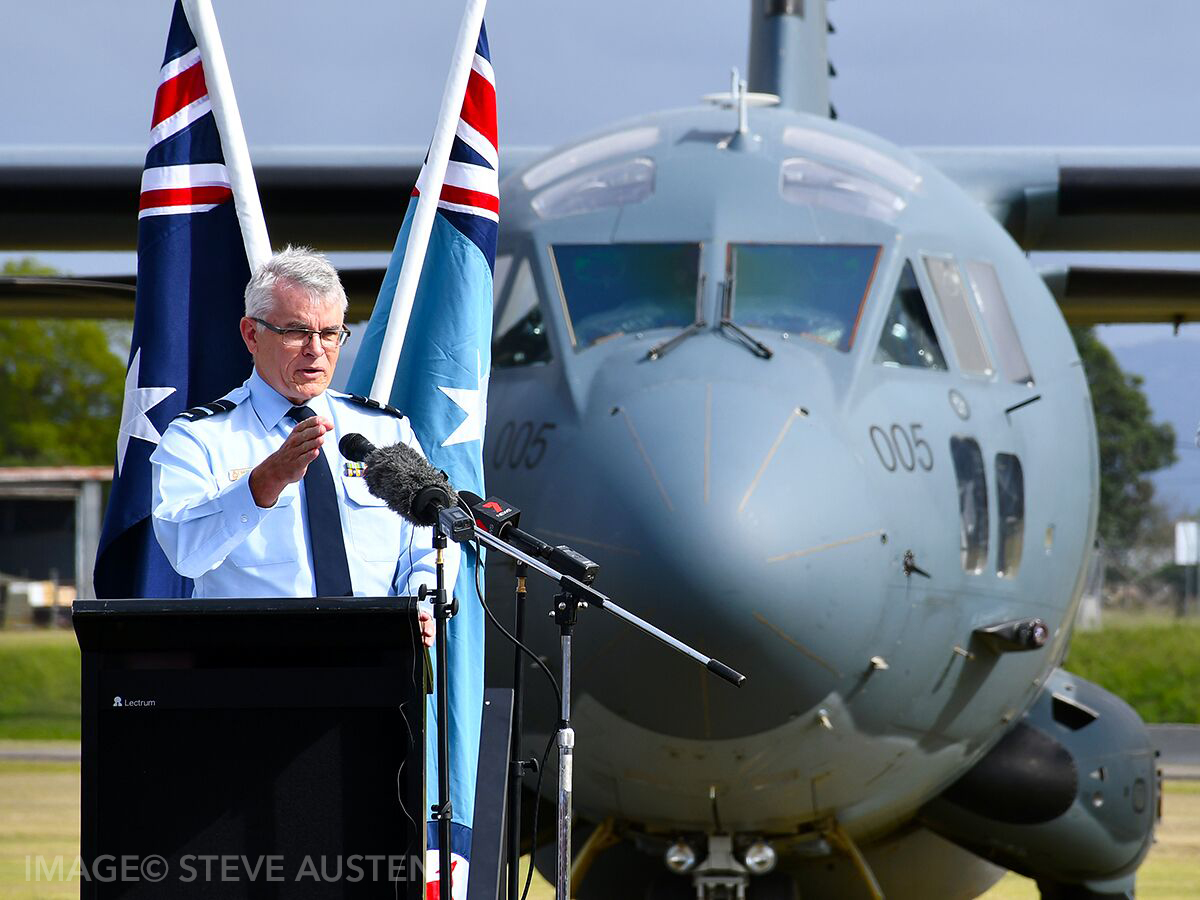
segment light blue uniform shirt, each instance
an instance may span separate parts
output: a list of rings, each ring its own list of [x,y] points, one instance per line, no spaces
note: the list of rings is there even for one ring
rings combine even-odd
[[[179,417],[170,424],[152,455],[153,528],[168,559],[179,574],[194,580],[195,597],[313,597],[315,589],[303,482],[289,484],[271,508],[258,508],[249,489],[249,472],[282,445],[296,423],[286,416],[293,404],[267,384],[257,372],[223,399],[236,404],[234,409],[191,420]],[[337,446],[344,435],[358,431],[380,448],[400,442],[421,451],[406,418],[347,399],[347,395],[329,390],[304,404],[335,425],[324,437],[321,457],[311,463],[329,465],[333,474],[352,585],[355,596],[416,595],[419,585],[435,586],[435,555],[430,528],[414,528],[369,492],[360,466],[348,465]],[[452,589],[459,558],[458,545],[451,543],[445,554],[447,589]]]

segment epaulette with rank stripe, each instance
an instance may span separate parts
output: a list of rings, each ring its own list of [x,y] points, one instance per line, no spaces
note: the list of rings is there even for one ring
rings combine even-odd
[[[390,405],[384,404],[365,396],[352,394],[345,394],[346,399],[350,400],[358,404],[374,409],[386,412],[399,418],[404,418],[404,414],[398,409]]]
[[[220,413],[230,411],[236,408],[237,404],[227,399],[222,399],[188,409],[178,414],[175,418],[184,418],[193,421]]]

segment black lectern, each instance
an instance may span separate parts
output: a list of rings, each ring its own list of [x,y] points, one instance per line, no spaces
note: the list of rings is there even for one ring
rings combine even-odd
[[[424,732],[426,656],[420,644],[414,599],[300,599],[76,601],[72,618],[82,652],[82,862],[91,877],[81,877],[82,898],[293,898],[424,897]]]

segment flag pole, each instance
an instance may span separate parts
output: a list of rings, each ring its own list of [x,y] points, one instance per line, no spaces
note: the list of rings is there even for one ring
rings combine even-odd
[[[385,404],[390,402],[392,388],[426,253],[468,82],[483,19],[486,0],[467,0],[454,51],[428,156],[417,183],[419,193],[408,236],[404,258],[398,278],[385,333],[379,353],[370,394],[371,398]]]
[[[271,257],[270,244],[245,136],[221,39],[210,0],[182,0],[185,13],[200,51],[204,75],[225,158],[246,255],[251,271]]]

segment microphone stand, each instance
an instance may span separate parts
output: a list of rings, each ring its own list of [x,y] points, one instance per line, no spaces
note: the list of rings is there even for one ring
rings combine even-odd
[[[456,611],[446,593],[444,559],[448,536],[440,523],[434,526],[434,546],[436,553],[436,591],[430,592],[421,584],[417,598],[422,601],[432,592],[435,625],[438,738],[438,802],[430,808],[437,823],[439,848],[439,896],[448,900],[452,895],[451,833],[452,810],[450,782],[449,737],[447,631],[448,621]]]
[[[510,821],[508,832],[508,900],[518,900],[520,893],[519,867],[522,793],[523,778],[533,764],[521,757],[521,743],[523,712],[523,690],[525,667],[521,652],[518,648],[515,653],[513,674],[514,690],[512,728],[510,736],[510,768],[508,788],[508,801]],[[514,635],[519,642],[524,641],[524,628],[527,566],[519,560],[516,564],[515,619]]]
[[[595,605],[704,666],[710,671],[736,686],[744,682],[745,676],[721,662],[705,655],[623,608],[592,587],[562,573],[480,528],[475,528],[475,539],[555,581],[563,589],[555,597],[554,618],[559,627],[562,662],[562,701],[557,732],[559,763],[557,812],[556,900],[570,900],[570,865],[573,792],[573,763],[575,735],[570,723],[571,702],[572,639],[579,606]]]

